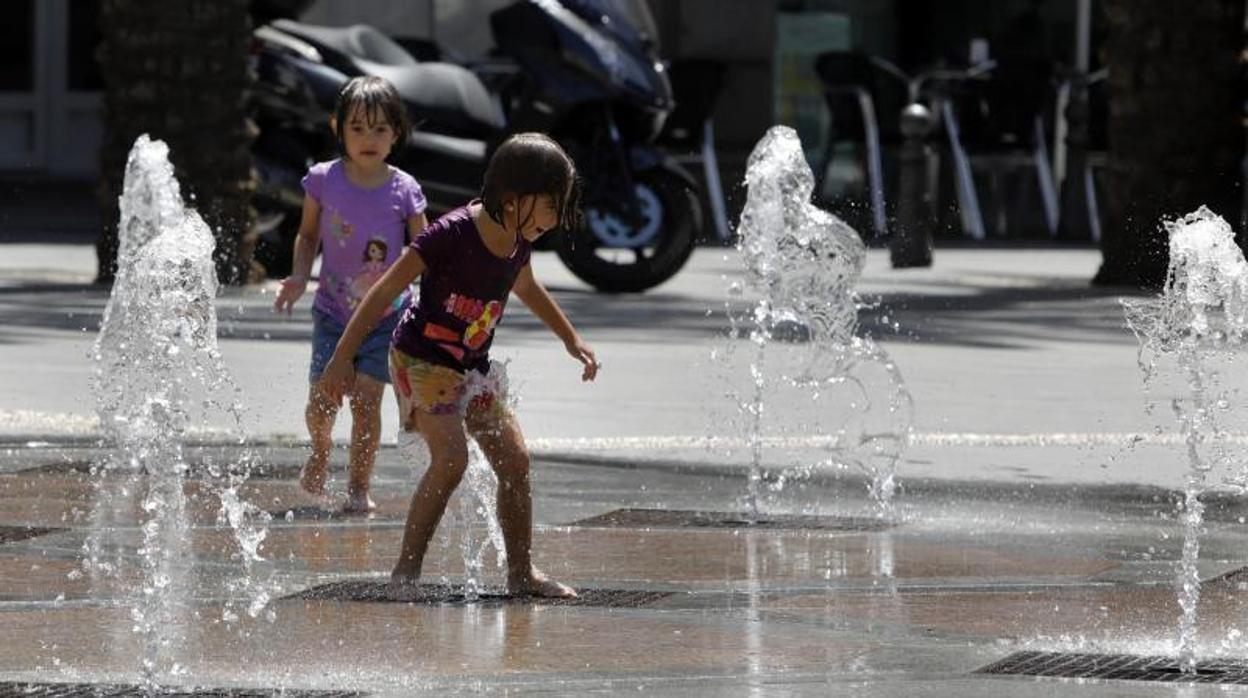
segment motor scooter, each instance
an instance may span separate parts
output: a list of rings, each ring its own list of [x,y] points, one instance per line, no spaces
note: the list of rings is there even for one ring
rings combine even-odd
[[[490,152],[511,133],[542,130],[558,140],[575,160],[583,183],[584,224],[576,230],[560,231],[552,242],[562,260],[574,274],[602,292],[643,292],[671,278],[690,258],[703,217],[694,178],[653,144],[674,104],[670,84],[655,50],[652,21],[644,4],[618,0],[526,0],[504,7],[488,17],[498,53],[507,63],[492,60],[486,69],[490,87],[470,67],[442,61],[420,61],[399,44],[371,26],[323,27],[277,18],[255,29],[253,51],[257,82],[252,112],[261,133],[254,150],[261,182],[256,198],[264,227],[256,257],[274,274],[287,270],[298,214],[291,204],[303,197],[297,183],[308,162],[333,156],[333,143],[325,123],[339,88],[354,75],[378,75],[392,82],[405,102],[415,125],[405,146],[391,161],[417,178],[436,213],[458,206],[477,194]]]

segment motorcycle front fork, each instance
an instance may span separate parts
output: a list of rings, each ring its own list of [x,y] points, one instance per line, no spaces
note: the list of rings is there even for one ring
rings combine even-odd
[[[590,153],[592,163],[589,172],[598,176],[587,177],[589,200],[598,204],[599,209],[609,210],[631,225],[640,226],[645,222],[635,191],[635,183],[628,146],[618,127],[613,110],[607,105],[603,105],[603,118],[606,128],[598,133]]]

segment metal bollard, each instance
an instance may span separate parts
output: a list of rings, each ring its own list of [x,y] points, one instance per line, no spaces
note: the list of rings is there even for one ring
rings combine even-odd
[[[932,265],[932,246],[931,219],[926,189],[927,147],[925,140],[933,125],[933,119],[928,109],[923,104],[913,103],[903,109],[900,125],[904,139],[900,160],[900,177],[897,222],[890,244],[890,260],[893,268],[923,267]]]
[[[1072,78],[1069,101],[1065,112],[1067,123],[1067,160],[1066,175],[1061,184],[1058,238],[1063,240],[1082,241],[1099,241],[1100,235],[1096,196],[1088,158],[1089,127],[1088,80],[1084,74]]]

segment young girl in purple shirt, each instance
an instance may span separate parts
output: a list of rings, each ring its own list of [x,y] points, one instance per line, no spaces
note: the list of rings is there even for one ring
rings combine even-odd
[[[554,141],[540,133],[514,135],[500,146],[487,166],[481,198],[442,216],[417,237],[403,255],[370,290],[348,324],[320,381],[322,391],[339,396],[352,384],[352,357],[374,323],[410,283],[420,276],[420,299],[406,310],[393,336],[389,363],[405,429],[419,429],[429,447],[431,463],[412,498],[399,558],[391,577],[397,594],[415,595],[426,550],[451,494],[466,470],[468,457],[465,429],[477,441],[498,476],[498,513],[506,546],[509,591],[514,594],[559,597],[575,596],[575,590],[543,575],[531,562],[531,502],[528,453],[519,427],[496,382],[491,380],[488,350],[512,292],[562,341],[569,354],[583,365],[582,380],[593,381],[599,368],[593,352],[535,276],[529,262],[532,242],[555,227],[569,227],[576,215],[576,174],[572,161]]]
[[[374,506],[368,490],[381,430],[380,406],[385,384],[389,382],[388,359],[389,340],[407,296],[399,294],[390,305],[374,316],[352,354],[354,377],[347,389],[331,396],[317,384],[351,316],[369,289],[400,256],[399,251],[425,227],[425,198],[414,178],[385,162],[392,149],[404,142],[408,128],[406,110],[393,85],[379,77],[353,78],[340,92],[332,127],[337,137],[341,158],[312,166],[302,181],[306,196],[295,248],[292,275],[283,281],[275,302],[276,310],[288,312],[304,293],[318,247],[322,254],[321,272],[313,307],[313,350],[309,378],[311,386],[304,417],[311,437],[311,453],[301,473],[300,483],[307,492],[324,497],[335,420],[344,393],[349,396],[352,418],[349,477],[344,513],[366,513]]]

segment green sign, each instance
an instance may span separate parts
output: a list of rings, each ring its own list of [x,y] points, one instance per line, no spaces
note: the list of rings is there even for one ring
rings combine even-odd
[[[774,123],[792,126],[799,134],[809,161],[816,161],[825,145],[829,124],[829,117],[825,105],[820,82],[814,70],[815,57],[826,51],[848,51],[851,47],[851,23],[848,15],[829,12],[778,13],[774,66]]]

